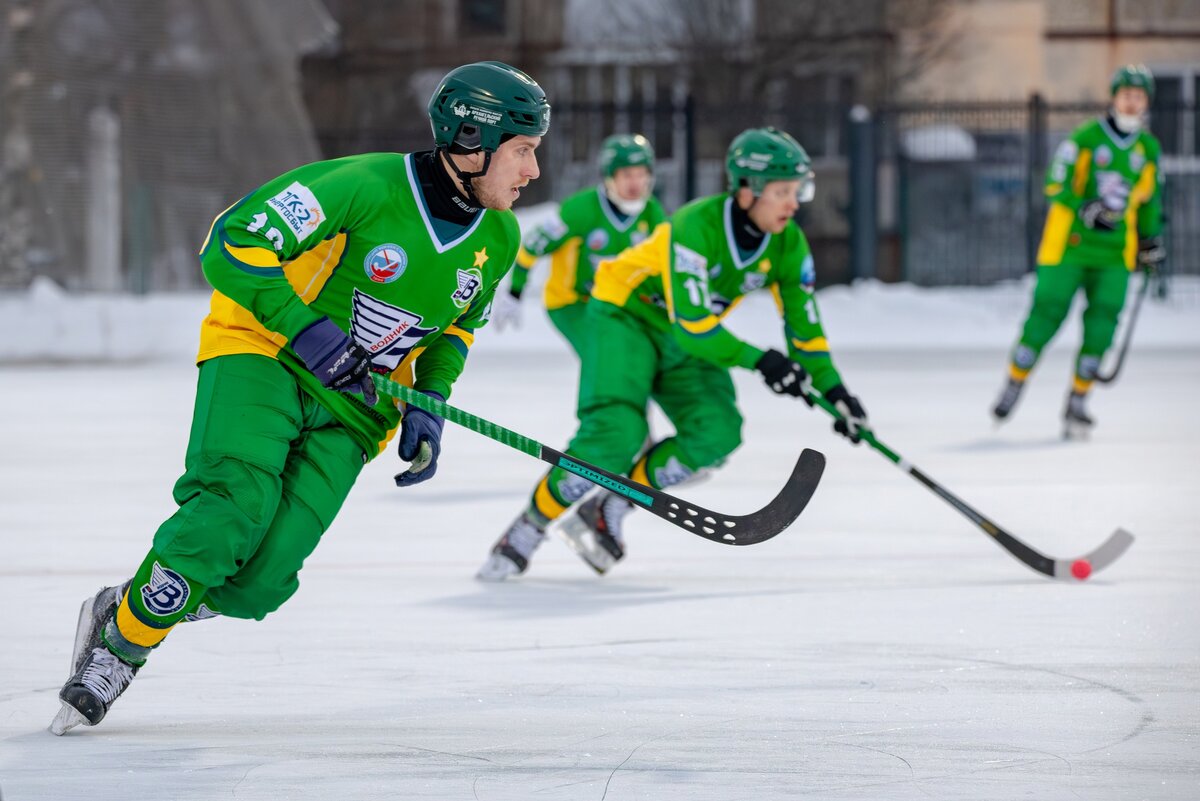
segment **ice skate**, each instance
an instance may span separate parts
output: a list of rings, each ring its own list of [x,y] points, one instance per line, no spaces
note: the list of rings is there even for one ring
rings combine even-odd
[[[1020,397],[1024,387],[1024,382],[1009,377],[1004,387],[992,410],[992,415],[997,423],[1002,423],[1008,418]]]
[[[68,684],[77,676],[83,664],[96,648],[104,648],[100,633],[115,612],[131,582],[126,582],[119,586],[101,588],[95,595],[85,600],[81,606],[71,659]],[[82,716],[72,722],[73,716],[69,714],[72,710],[64,704],[50,729],[56,734],[61,734],[68,729],[84,721]],[[67,724],[56,730],[59,723]],[[65,717],[67,721],[59,721]]]
[[[632,504],[625,499],[606,491],[601,491],[586,499],[565,517],[558,529],[561,536],[573,550],[599,574],[603,575],[624,556],[622,529],[622,519],[632,508]]]
[[[58,695],[63,705],[50,727],[50,731],[57,736],[79,725],[94,726],[103,719],[112,705],[128,686],[139,669],[123,661],[101,644],[93,649],[85,658],[80,668],[66,683]]]
[[[1091,430],[1095,423],[1094,419],[1088,414],[1086,407],[1086,394],[1070,392],[1064,413],[1064,424],[1063,435],[1066,440],[1087,440],[1090,436]]]
[[[484,564],[476,574],[476,578],[481,581],[498,582],[524,573],[534,552],[545,539],[545,530],[526,510],[515,520],[496,543]]]

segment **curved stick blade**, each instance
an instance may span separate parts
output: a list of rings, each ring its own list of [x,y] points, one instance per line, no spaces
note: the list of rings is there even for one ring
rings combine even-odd
[[[1055,559],[1053,578],[1072,581],[1081,581],[1107,567],[1123,555],[1135,539],[1131,533],[1122,528],[1118,528],[1099,546],[1083,556],[1076,559]],[[1087,562],[1089,569],[1082,577],[1074,573],[1073,566],[1081,562]]]

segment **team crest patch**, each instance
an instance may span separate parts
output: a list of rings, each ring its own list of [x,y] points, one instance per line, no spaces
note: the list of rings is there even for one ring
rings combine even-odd
[[[1105,167],[1112,163],[1113,155],[1111,149],[1106,145],[1100,145],[1095,152],[1095,164],[1100,167]]]
[[[373,248],[364,259],[364,270],[372,282],[385,284],[394,281],[403,274],[407,266],[407,254],[401,247],[393,243],[386,243]]]
[[[156,560],[152,567],[150,580],[140,588],[141,597],[147,610],[158,616],[168,616],[178,612],[184,608],[190,594],[190,588],[185,579],[178,573],[163,566]]]
[[[588,235],[586,241],[589,250],[596,251],[602,250],[609,242],[609,233],[600,227],[591,231]]]
[[[762,288],[766,282],[766,275],[759,272],[748,272],[744,274],[740,289],[744,295]]]
[[[309,188],[297,182],[293,182],[285,189],[267,201],[267,205],[275,211],[295,236],[297,242],[301,242],[314,232],[324,219],[324,213],[315,196]]]
[[[437,326],[421,328],[422,317],[406,310],[383,302],[355,288],[353,295],[351,319],[351,336],[370,352],[374,368],[388,372],[393,371],[423,337],[438,330]]]
[[[482,286],[482,276],[479,270],[474,268],[457,270],[457,289],[452,293],[451,298],[455,305],[460,308],[464,308],[474,300]]]
[[[1129,154],[1129,161],[1130,167],[1133,172],[1140,172],[1145,164],[1145,157],[1139,148]]]

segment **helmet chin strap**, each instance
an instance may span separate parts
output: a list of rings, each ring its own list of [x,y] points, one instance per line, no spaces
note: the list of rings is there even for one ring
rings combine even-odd
[[[472,205],[478,208],[483,208],[483,204],[475,193],[472,183],[473,179],[484,176],[488,171],[493,151],[484,150],[484,158],[482,169],[476,172],[468,172],[461,170],[451,156],[449,148],[443,146],[437,149],[441,154],[461,183],[467,199]]]

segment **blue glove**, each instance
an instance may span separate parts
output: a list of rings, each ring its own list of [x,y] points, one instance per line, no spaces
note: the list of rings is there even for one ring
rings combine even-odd
[[[367,406],[374,406],[379,398],[370,373],[371,363],[369,353],[327,317],[323,317],[297,334],[289,344],[308,370],[316,376],[324,387],[339,392],[361,394]]]
[[[843,384],[838,384],[824,393],[825,399],[832,403],[842,416],[834,425],[835,432],[849,439],[851,443],[857,445],[861,440],[861,432],[867,428],[867,414],[858,398],[850,394]]]
[[[435,476],[440,450],[440,444],[444,423],[443,418],[426,411],[410,403],[404,412],[399,439],[398,452],[401,459],[412,463],[410,469],[394,476],[397,487],[411,486],[423,482]],[[440,394],[433,392],[424,392],[429,396],[441,401],[445,400]]]

